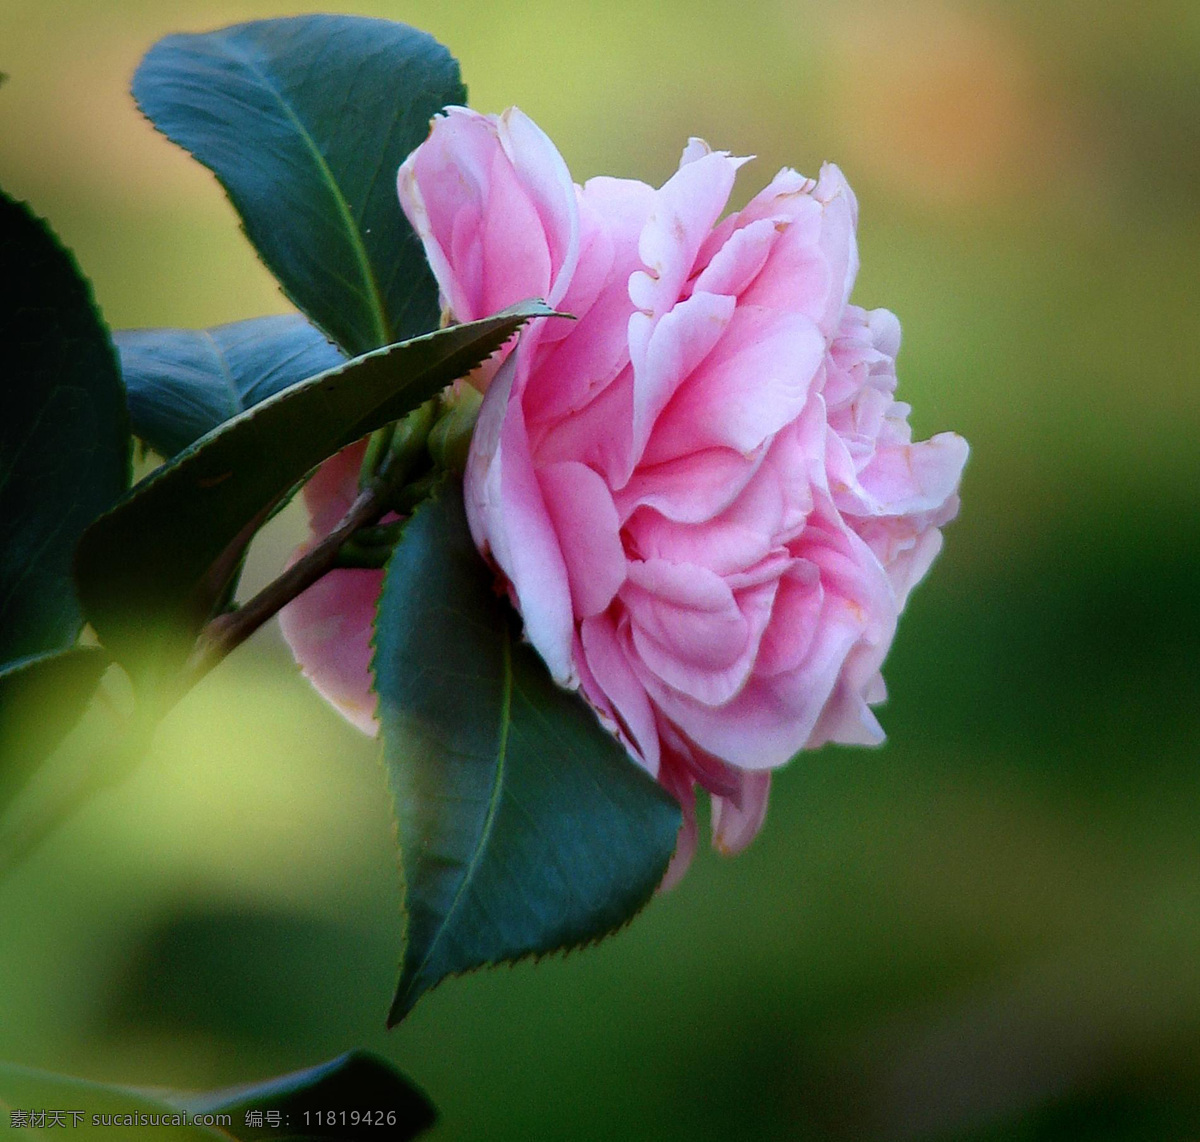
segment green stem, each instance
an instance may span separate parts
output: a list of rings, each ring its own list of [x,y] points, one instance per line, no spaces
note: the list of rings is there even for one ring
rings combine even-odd
[[[359,479],[359,489],[364,489],[377,474],[392,445],[396,430],[396,423],[392,422],[371,434],[361,465]]]
[[[391,549],[399,539],[407,519],[399,518],[390,522],[362,528],[353,536],[346,546],[352,546],[368,548],[384,548]]]

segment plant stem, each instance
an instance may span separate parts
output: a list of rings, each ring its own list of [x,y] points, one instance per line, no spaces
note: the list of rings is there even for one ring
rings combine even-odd
[[[159,720],[208,672],[287,604],[339,564],[339,553],[359,530],[374,524],[389,511],[404,510],[396,486],[405,469],[390,455],[360,492],[340,522],[308,552],[238,609],[215,617],[204,627],[181,674],[139,697],[135,713],[123,729],[96,752],[86,770],[64,775],[60,786],[45,805],[22,812],[17,820],[7,813],[0,827],[0,878],[20,863],[66,820],[104,789],[118,784],[130,773],[148,749]]]
[[[181,678],[180,694],[191,688],[228,654],[248,638],[283,607],[335,567],[339,551],[358,529],[374,523],[388,510],[385,480],[373,480],[362,490],[338,525],[315,546],[257,594],[236,610],[216,617],[207,624],[200,636]]]

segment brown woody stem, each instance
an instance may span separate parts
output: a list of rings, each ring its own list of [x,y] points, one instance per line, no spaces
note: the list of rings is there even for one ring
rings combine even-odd
[[[339,550],[360,528],[375,523],[388,509],[386,494],[388,490],[384,481],[373,481],[362,490],[338,525],[315,546],[257,594],[234,611],[217,616],[206,625],[197,642],[183,675],[181,692],[191,688],[228,654],[248,638],[283,607],[316,582],[337,564]]]

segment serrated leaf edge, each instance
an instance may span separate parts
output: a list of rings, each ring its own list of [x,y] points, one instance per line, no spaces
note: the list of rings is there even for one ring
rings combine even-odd
[[[167,460],[135,485],[107,511],[98,516],[94,523],[112,516],[149,489],[165,479],[187,460],[207,446],[211,439],[231,430],[233,426],[265,414],[276,404],[293,397],[300,388],[317,387],[333,378],[358,367],[365,361],[383,357],[421,342],[428,341],[443,335],[450,329],[462,329],[469,325],[482,325],[502,318],[519,317],[519,323],[502,341],[482,355],[460,375],[464,375],[489,357],[531,319],[545,317],[571,317],[552,310],[538,299],[534,299],[543,308],[539,311],[519,314],[514,312],[530,302],[524,302],[477,321],[436,330],[359,355],[329,369],[299,381],[246,409],[210,430],[187,447]],[[479,340],[485,344],[499,331],[480,332]],[[385,404],[390,397],[379,403]]]
[[[399,957],[401,976],[386,1022],[388,1029],[394,1028],[409,1015],[420,998],[448,979],[470,975],[489,967],[512,966],[529,961],[539,963],[547,958],[593,947],[628,927],[652,900],[668,868],[672,853],[668,853],[650,888],[619,922],[588,938],[483,961],[477,964],[448,972],[416,990],[423,970],[431,957],[464,893],[490,838],[501,795],[501,781],[505,766],[513,697],[518,688],[512,653],[513,630],[505,629],[503,636],[504,673],[503,730],[504,755],[498,765],[481,837],[444,920],[419,966],[410,974],[408,985],[402,988],[408,940],[407,884],[405,880],[400,820],[395,797],[388,797],[403,891],[402,918],[405,929]],[[389,777],[381,728],[378,758],[385,782]],[[417,511],[445,492],[450,480],[438,484]],[[370,642],[372,650],[371,671],[374,678],[374,663],[377,651],[375,627]],[[526,703],[537,712],[533,703]]]

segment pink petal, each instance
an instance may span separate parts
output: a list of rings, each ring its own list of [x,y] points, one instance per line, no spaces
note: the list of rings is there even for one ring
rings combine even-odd
[[[676,843],[676,847],[658,891],[665,892],[676,886],[681,880],[689,867],[696,851],[698,836],[694,786],[690,774],[673,759],[670,764],[664,765],[659,774],[660,783],[680,801],[682,820]]]
[[[816,749],[830,742],[846,745],[875,746],[885,741],[885,734],[861,690],[842,677],[838,681],[806,745],[807,749]]]
[[[859,616],[864,635],[877,643],[890,641],[898,612],[897,602],[884,568],[870,547],[840,516],[828,501],[818,503],[802,536],[790,546],[793,554],[817,565],[826,594],[841,599]]]
[[[692,136],[685,145],[681,155],[679,166],[681,168],[712,154],[713,150],[706,141],[698,137]]]
[[[741,769],[754,770],[780,767],[806,744],[833,689],[847,654],[862,634],[861,612],[836,597],[827,602],[803,663],[793,671],[765,677],[754,674],[732,701],[713,709],[663,685],[648,670],[639,673],[654,703],[699,746]]]
[[[329,533],[345,516],[358,494],[358,479],[368,440],[364,439],[348,446],[320,465],[305,485],[302,494],[309,516],[312,534],[320,538]]]
[[[855,399],[870,385],[890,397],[896,390],[895,358],[900,346],[901,334],[899,323],[895,316],[886,310],[865,311],[854,305],[848,305],[844,311],[837,335],[830,345],[824,395],[832,414]]]
[[[694,273],[703,274],[736,232],[753,224],[764,220],[793,222],[806,213],[819,214],[819,207],[811,201],[810,192],[816,185],[814,181],[804,178],[788,168],[783,168],[768,186],[758,193],[742,211],[728,215],[717,224],[703,242],[697,255]]]
[[[376,698],[372,690],[371,645],[376,601],[382,582],[382,571],[339,570],[328,574],[280,611],[281,631],[297,662],[315,687],[338,711],[363,732],[374,735],[378,729],[374,716]],[[304,487],[303,496],[310,515],[311,539],[296,550],[291,563],[303,555],[340,522],[357,496],[359,470],[366,446],[365,440],[352,444],[321,465]]]
[[[653,206],[655,192],[647,184],[634,180],[596,177],[582,187],[575,187],[580,223],[580,258],[569,289],[557,306],[578,318],[583,318],[597,299],[606,291],[618,295],[623,313],[621,334],[633,307],[628,297],[628,278],[641,264],[637,250],[638,239]],[[570,326],[560,321],[558,329],[566,331]]]
[[[676,523],[649,509],[639,509],[626,524],[626,535],[638,557],[645,560],[661,560],[675,565],[690,564],[704,567],[723,577],[759,563],[778,547],[774,533],[763,521],[739,518],[727,514],[699,525]]]
[[[947,518],[938,519],[937,525],[918,533],[910,544],[906,544],[902,551],[892,556],[885,564],[888,574],[898,598],[898,610],[905,606],[910,592],[928,571],[942,548],[943,538],[937,527],[947,522],[957,513],[958,501],[956,496],[947,506]]]
[[[548,238],[535,205],[530,199],[505,154],[498,148],[492,153],[492,167],[488,181],[488,196],[479,224],[455,235],[455,245],[469,243],[479,245],[482,264],[478,286],[470,314],[453,313],[457,320],[471,320],[497,311],[526,297],[544,297],[551,292],[555,270]],[[456,250],[455,264],[461,264],[467,255]]]
[[[554,459],[574,458],[589,463],[610,476],[628,468],[629,414],[618,410],[627,406],[631,391],[606,392],[628,367],[629,355],[627,329],[632,307],[627,290],[628,275],[639,265],[636,242],[653,202],[654,192],[642,182],[602,178],[589,181],[579,193],[581,219],[585,227],[602,226],[609,261],[606,280],[586,312],[574,307],[578,301],[575,284],[562,304],[580,318],[576,323],[558,322],[569,334],[540,354],[531,371],[523,400],[533,448],[541,455],[541,440],[564,432],[578,439],[599,434],[607,441],[601,448],[585,442],[578,447],[556,440],[551,444]],[[576,277],[583,280],[593,273],[588,256],[582,257]],[[580,432],[580,417],[591,427]]]
[[[858,214],[857,200],[837,165],[823,164],[813,197],[824,206],[821,246],[830,272],[830,291],[821,328],[827,334],[832,334],[836,329],[851,293],[859,267],[856,233]]]
[[[638,673],[652,700],[675,725],[701,748],[742,769],[766,769],[783,764],[809,741],[852,653],[863,671],[873,672],[894,634],[897,606],[889,580],[868,545],[845,526],[827,501],[816,506],[802,538],[793,545],[797,558],[816,567],[820,577],[820,608],[816,615],[793,592],[811,582],[812,571],[805,569],[801,581],[782,576],[784,608],[773,612],[760,641],[770,671],[755,671],[732,700],[714,709],[664,682],[648,662]],[[794,654],[787,649],[799,643]]]
[[[373,676],[370,669],[376,604],[383,580],[383,571],[348,569],[330,572],[281,610],[279,618],[282,632],[298,664],[320,694],[357,728],[374,737],[378,730],[375,714],[377,698],[373,690]],[[307,550],[307,545],[297,551],[297,558]]]
[[[559,305],[572,282],[579,255],[579,220],[574,185],[564,161],[547,135],[527,116],[514,107],[504,112],[498,119],[498,134],[513,168],[537,211],[548,245],[554,272],[553,280],[543,298],[552,307]],[[523,299],[514,297],[505,306]]]
[[[563,462],[540,468],[538,477],[548,513],[554,527],[566,567],[575,618],[585,618],[599,614],[606,609],[625,579],[626,560],[619,533],[620,524],[610,493],[601,477],[593,470],[578,462]]]
[[[755,465],[729,504],[711,518],[680,523],[645,508],[637,510],[626,525],[635,550],[645,558],[655,556],[675,562],[700,563],[726,576],[754,565],[802,531],[814,503],[812,485],[805,477],[810,466],[805,449],[820,439],[819,407],[814,407],[776,434],[761,463]],[[697,481],[702,485],[710,479],[698,461]]]
[[[676,395],[656,421],[642,463],[658,463],[705,448],[725,446],[747,455],[801,414],[825,352],[824,340],[812,322],[800,315],[741,305],[734,313],[720,342],[677,390]]]
[[[577,324],[561,320],[554,323],[568,330],[568,335],[553,344],[545,345],[526,388],[525,408],[532,435],[555,430],[561,421],[573,415],[597,398],[627,365],[629,360],[626,331],[630,306],[622,288],[607,288],[595,301]]]
[[[894,628],[889,627],[882,635],[865,635],[849,653],[837,681],[805,748],[816,748],[830,741],[851,745],[875,746],[881,743],[886,736],[868,705],[886,699],[886,688],[879,670],[890,644]]]
[[[937,510],[953,496],[958,486],[969,452],[966,441],[955,433],[941,433],[924,442],[879,448],[857,478],[863,495],[847,506],[847,510],[866,515],[909,515]]]
[[[739,295],[741,303],[800,313],[812,319],[827,337],[836,331],[857,272],[858,260],[855,235],[857,208],[853,195],[837,167],[826,164],[816,185],[787,169],[739,215],[737,226],[748,228],[767,218],[778,220],[780,233],[760,271]]]
[[[589,402],[561,421],[541,424],[530,428],[531,445],[540,465],[563,461],[578,461],[598,471],[610,487],[618,487],[626,478],[630,467],[633,390],[633,371],[627,366],[613,381],[599,389]]]
[[[742,294],[754,280],[765,264],[785,224],[769,218],[758,220],[734,231],[695,280],[692,292],[705,292],[736,297]]]
[[[455,314],[478,316],[483,278],[481,243],[471,251],[465,238],[481,226],[486,202],[486,184],[497,142],[493,123],[467,108],[449,107],[432,121],[429,139],[409,155],[398,171],[397,188],[401,206],[425,247],[426,255],[440,288],[444,302]]]
[[[773,578],[734,594],[726,582],[707,568],[651,560],[629,565],[629,580],[620,595],[630,615],[629,639],[637,659],[665,685],[701,703],[714,707],[728,701],[741,687],[751,672],[758,643],[768,622],[776,583]]]
[[[634,273],[629,280],[629,297],[640,313],[635,313],[630,325],[631,354],[637,369],[654,326],[677,303],[701,245],[727,202],[737,169],[745,160],[732,159],[723,152],[705,154],[686,163],[657,193],[654,206],[639,239],[639,254],[645,269]]]
[[[628,747],[652,776],[658,776],[660,761],[659,737],[652,708],[645,690],[637,679],[616,636],[611,619],[603,615],[585,619],[580,628],[582,650],[587,670],[609,704]]]
[[[958,509],[958,499],[956,495],[948,501],[942,512],[927,520],[915,520],[903,518],[881,518],[855,522],[856,529],[875,554],[887,572],[897,599],[897,611],[902,610],[911,591],[928,571],[942,546],[942,537],[938,527],[952,519]]]
[[[547,137],[525,116],[514,108],[497,118],[456,107],[435,118],[429,139],[409,156],[399,170],[397,186],[401,205],[424,245],[445,301],[458,321],[474,320],[530,296],[542,296],[553,306],[567,293],[579,254],[579,228],[575,192],[563,160]]]
[[[738,798],[715,796],[712,800],[712,830],[714,847],[726,855],[734,855],[746,848],[760,830],[765,818],[770,787],[770,771],[744,771],[740,773],[741,785]]]
[[[770,622],[764,633],[755,667],[755,674],[764,678],[797,670],[808,656],[818,628],[824,605],[824,589],[821,584],[819,567],[807,560],[794,559],[780,579]]]
[[[485,395],[471,445],[464,486],[465,505],[473,538],[481,551],[491,555],[508,580],[524,620],[526,634],[560,685],[575,687],[578,683],[572,662],[573,623],[567,571],[532,462],[517,390],[521,365],[516,354],[506,361]]]
[[[754,475],[766,454],[766,449],[757,450],[748,457],[725,447],[704,450],[656,465],[639,466],[625,486],[613,496],[622,519],[628,519],[638,507],[650,508],[667,519],[682,523],[698,523],[717,516],[731,504]]]
[[[481,553],[492,554],[495,543],[504,544],[503,511],[500,481],[501,465],[499,461],[501,438],[516,372],[519,356],[510,353],[496,373],[485,393],[471,441],[464,481],[464,502],[472,536]]]
[[[633,420],[633,446],[635,459],[641,454],[661,412],[725,334],[734,315],[735,302],[733,298],[697,292],[662,317],[650,336],[641,363],[634,362],[635,382]]]
[[[627,323],[632,308],[625,286],[629,268],[617,264],[618,241],[586,196],[580,195],[580,208],[585,230],[585,246],[575,278],[561,306],[577,320],[553,322],[556,329],[544,331],[536,362],[531,367],[525,397],[525,409],[532,435],[540,428],[548,428],[590,402],[628,364]]]
[[[629,287],[634,306],[660,317],[678,301],[682,286],[690,275],[696,255],[727,202],[737,170],[746,160],[731,158],[724,152],[710,152],[683,163],[677,173],[657,192],[652,210],[639,239],[639,254],[645,269],[634,275]]]

